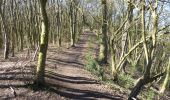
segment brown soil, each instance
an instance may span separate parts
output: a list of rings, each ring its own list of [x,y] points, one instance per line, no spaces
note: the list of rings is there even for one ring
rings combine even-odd
[[[34,75],[36,66],[35,66],[37,62],[31,62],[23,56],[19,55],[15,55],[19,57],[10,58],[9,60],[4,60],[0,59],[0,99],[3,99],[10,100],[8,99],[21,100],[71,100],[69,99],[76,100],[126,100],[127,94],[121,92],[116,90],[111,89],[109,86],[105,85],[98,81],[98,78],[91,74],[91,73],[84,69],[85,61],[85,54],[87,54],[88,50],[88,41],[89,37],[94,37],[95,35],[93,33],[87,32],[83,34],[82,34],[79,41],[76,45],[76,47],[66,48],[63,47],[59,48],[52,46],[49,47],[46,65],[46,83],[48,86],[48,88],[42,89],[38,91],[35,91],[30,88],[26,87],[26,84],[30,84],[32,82]],[[97,46],[98,45],[94,43],[92,49],[95,56]],[[16,94],[16,97],[14,94],[12,90],[15,90]]]

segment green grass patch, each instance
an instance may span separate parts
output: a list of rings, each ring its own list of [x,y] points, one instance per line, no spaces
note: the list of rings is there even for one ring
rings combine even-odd
[[[86,58],[86,62],[85,66],[86,70],[90,71],[91,73],[98,76],[99,78],[99,79],[103,80],[103,76],[104,70],[103,69],[98,63],[93,56],[93,55],[90,51],[88,54],[87,52]]]
[[[154,100],[154,97],[155,95],[154,91],[153,91],[149,89],[147,95],[147,100]]]
[[[118,77],[118,82],[120,86],[124,88],[129,89],[133,87],[133,80],[130,75],[120,74]]]
[[[92,47],[92,43],[96,42],[95,41],[94,37],[89,37],[88,42],[88,51],[85,57],[86,61],[86,62],[85,66],[86,70],[90,71],[91,73],[99,77],[100,80],[103,80],[103,75],[104,71],[102,67],[103,66],[100,66],[95,58],[94,53],[93,55],[93,50],[91,49]]]

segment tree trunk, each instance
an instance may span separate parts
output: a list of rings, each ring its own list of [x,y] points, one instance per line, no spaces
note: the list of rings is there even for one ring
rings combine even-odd
[[[0,3],[0,14],[2,21],[4,32],[3,31],[4,35],[4,59],[8,59],[9,51],[9,33],[7,28],[7,24],[5,23],[7,23],[4,15],[5,12],[2,12],[1,6],[3,2],[2,0]],[[5,1],[4,0],[4,2],[5,2]],[[4,8],[5,10],[5,7]]]
[[[103,64],[106,64],[107,62],[107,58],[108,54],[107,56],[108,49],[107,40],[107,30],[108,32],[107,26],[108,28],[107,21],[108,21],[107,16],[107,0],[101,0],[101,1],[103,8],[102,7],[103,18],[102,33],[100,46],[99,51],[99,62]]]
[[[58,46],[61,47],[61,10],[62,10],[59,3],[59,0],[57,0],[57,7],[58,5],[57,10],[57,36],[58,42]]]
[[[111,44],[110,42],[111,48],[110,47],[111,53],[111,60],[112,72],[112,76],[114,81],[117,81],[118,77],[117,76],[116,64],[115,55],[116,54],[114,44],[114,40],[111,40]]]
[[[160,93],[163,94],[166,88],[166,87],[168,84],[170,73],[170,58],[169,56],[169,61],[166,72],[166,76],[164,80],[163,84],[161,88]]]
[[[71,40],[71,47],[74,47],[75,45],[75,39],[74,26],[74,11],[73,4],[73,0],[71,0],[70,3],[70,13],[69,11],[70,15],[70,26]]]
[[[132,44],[129,42],[131,38],[129,37],[131,36],[130,33],[131,30],[128,31],[123,33],[121,42],[122,46],[122,50],[120,59],[122,59],[123,56],[127,53],[128,49],[128,45]],[[131,24],[133,20],[133,8],[134,10],[133,5],[133,1],[132,0],[128,0],[128,20],[125,25],[125,29],[127,29]],[[122,64],[122,66],[121,64],[122,68],[126,67],[127,61],[126,59]],[[131,46],[130,47],[131,49]]]
[[[36,78],[35,82],[37,86],[38,84],[38,86],[44,84],[45,82],[44,75],[45,77],[45,68],[46,56],[48,45],[48,30],[49,32],[48,27],[48,19],[46,11],[46,4],[47,0],[39,0],[40,6],[40,10],[42,22],[42,27],[41,25],[42,30],[40,40],[40,48],[38,60],[37,70],[36,74]]]
[[[145,33],[145,3],[146,5],[145,0],[143,0],[141,1],[142,5],[142,16],[141,20],[142,26],[142,37],[144,42],[143,43],[144,50],[145,52],[145,56],[146,64],[144,65],[145,67],[145,69],[143,77],[140,79],[139,80],[135,86],[132,90],[130,94],[129,99],[130,100],[133,98],[136,98],[140,91],[143,86],[149,83],[154,81],[155,80],[159,77],[163,75],[164,73],[159,74],[153,77],[152,77],[150,73],[151,73],[151,69],[154,57],[155,50],[156,44],[156,37],[158,26],[158,22],[157,9],[158,1],[153,1],[153,5],[155,2],[154,10],[152,10],[153,26],[152,39],[151,37],[152,41],[152,46],[151,44],[150,49],[147,45]]]
[[[135,86],[132,90],[129,96],[128,100],[135,100],[132,98],[136,98],[137,96],[140,92],[145,83],[144,84],[145,81],[143,77],[141,78],[140,78]]]

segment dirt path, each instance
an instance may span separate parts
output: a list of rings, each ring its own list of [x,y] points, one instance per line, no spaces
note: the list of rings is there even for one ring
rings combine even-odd
[[[49,54],[50,54],[47,59],[47,64],[49,64],[51,66],[50,64],[54,64],[55,63],[56,68],[50,68],[46,69],[51,71],[48,73],[47,74],[47,81],[48,79],[52,81],[53,81],[54,85],[58,87],[59,87],[59,91],[57,91],[60,95],[66,98],[73,99],[79,99],[83,100],[85,99],[90,100],[99,99],[108,100],[106,99],[113,100],[120,100],[123,98],[117,95],[119,94],[116,95],[115,91],[112,90],[106,86],[101,84],[97,82],[96,78],[83,68],[85,64],[85,55],[88,51],[88,45],[87,43],[90,37],[94,37],[95,36],[93,33],[89,33],[85,32],[87,33],[82,34],[78,44],[76,44],[76,47],[68,49],[63,50],[59,52],[54,52],[56,51],[49,50]],[[93,50],[94,52],[95,54],[95,50]],[[91,49],[96,49],[94,48],[93,48]]]
[[[88,51],[88,39],[95,36],[93,33],[87,32],[83,34],[82,34],[79,41],[76,45],[76,47],[68,48],[70,49],[63,48],[57,49],[59,48],[51,47],[49,48],[48,53],[46,67],[46,83],[47,83],[49,87],[47,90],[43,91],[33,91],[30,89],[24,87],[25,85],[25,81],[30,80],[33,78],[33,69],[35,69],[35,66],[29,66],[19,67],[13,66],[16,64],[11,62],[13,67],[10,67],[9,70],[4,70],[4,67],[0,68],[0,74],[4,75],[0,77],[0,98],[5,99],[27,100],[33,99],[34,100],[88,100],[122,100],[125,98],[123,94],[121,95],[120,91],[115,91],[111,89],[107,86],[99,83],[98,81],[97,83],[97,78],[95,77],[89,72],[84,69],[85,61],[85,55]],[[11,87],[16,91],[17,95],[16,97],[12,96],[11,97],[11,92],[10,87]],[[92,48],[95,54],[97,44],[93,44],[94,48]],[[1,65],[3,65],[7,64],[6,62],[2,62]]]

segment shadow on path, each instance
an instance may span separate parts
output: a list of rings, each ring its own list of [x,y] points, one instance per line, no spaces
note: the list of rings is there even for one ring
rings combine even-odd
[[[49,91],[59,94],[59,95],[70,99],[79,100],[91,100],[102,99],[109,100],[107,99],[112,100],[123,100],[120,96],[116,96],[115,94],[115,96],[105,93],[106,94],[98,92],[89,90],[85,90],[75,89],[67,87],[65,87],[60,85],[48,83],[46,84],[50,86],[49,89]]]
[[[98,99],[111,100],[123,100],[122,97],[121,97],[117,95],[113,95],[105,92],[106,91],[102,91],[102,88],[101,86],[99,89],[103,92],[99,92],[97,91],[98,89],[98,84],[101,84],[95,80],[87,78],[86,76],[81,76],[73,75],[76,73],[67,74],[69,75],[63,75],[65,74],[61,72],[57,73],[56,74],[55,69],[52,70],[54,71],[50,71],[46,70],[46,75],[47,85],[49,89],[48,90],[66,98],[77,100],[94,100]],[[75,70],[74,67],[76,67],[80,68],[84,67],[84,61],[83,63],[84,56],[88,49],[87,44],[89,38],[96,36],[92,33],[85,33],[87,34],[82,34],[80,39],[78,43],[77,42],[76,47],[73,47],[69,49],[67,49],[59,53],[59,55],[61,54],[62,56],[56,56],[50,57],[48,58],[48,62],[52,62],[58,65],[61,69],[65,67],[66,66],[70,66],[68,67],[73,69],[71,70]],[[92,86],[96,86],[96,88],[97,89],[93,90],[95,87]],[[67,72],[67,69],[65,69],[65,72]],[[95,48],[90,48],[93,49],[97,49]],[[54,51],[53,51],[51,52],[56,52]],[[69,73],[69,68],[68,71]],[[95,85],[92,85],[93,84]]]
[[[54,79],[54,80],[68,83],[79,84],[100,84],[95,80],[84,77],[76,77],[63,75],[55,73],[51,71],[46,71],[46,77],[50,79]]]
[[[91,79],[86,76],[88,73],[83,74],[78,72],[80,72],[80,70],[75,71],[75,67],[77,67],[81,70],[84,66],[84,61],[83,63],[84,55],[85,53],[88,48],[86,44],[88,40],[89,36],[90,37],[95,35],[91,33],[86,33],[88,34],[82,34],[80,39],[76,46],[76,47],[71,48],[61,52],[62,56],[59,52],[59,58],[57,52],[48,50],[50,51],[48,52],[52,52],[54,55],[48,57],[47,62],[49,62],[58,66],[60,67],[57,67],[63,69],[66,65],[67,66],[64,71],[66,75],[65,76],[63,72],[57,73],[57,69],[53,69],[49,67],[50,66],[45,66],[50,68],[47,69],[52,69],[52,71],[50,71],[46,70],[46,74],[45,75],[46,79],[46,83],[45,87],[43,87],[42,91],[48,91],[60,96],[57,97],[63,96],[62,97],[66,98],[66,100],[70,99],[79,100],[94,100],[98,99],[111,100],[123,100],[122,96],[117,95],[113,95],[110,93],[105,92],[107,91],[102,91],[102,87],[98,88],[100,84],[99,82],[93,79]],[[11,83],[5,84],[1,83],[0,85],[0,89],[4,89],[12,87],[17,89],[15,90],[22,88],[28,88],[29,85],[25,85],[25,83],[19,84],[18,81],[27,82],[32,82],[35,75],[35,70],[36,66],[25,66],[24,70],[21,68],[16,71],[13,68],[9,71],[5,71],[2,73],[0,73],[0,82],[3,81],[12,81]],[[31,96],[27,93],[21,94],[23,93],[18,93],[17,96],[18,98],[23,97]],[[74,73],[66,73],[70,70],[66,68],[68,67],[71,68],[73,72],[77,72],[80,74]],[[55,98],[49,96],[48,99],[44,98],[46,100],[54,99]],[[44,96],[45,95],[41,95],[41,91],[39,91],[40,96],[38,97]],[[102,92],[98,92],[97,90],[100,90],[100,88]],[[0,69],[1,72],[5,69]],[[3,95],[1,96],[0,94],[0,98],[4,96]],[[33,94],[38,95],[35,93],[30,93]],[[92,86],[97,86],[95,87],[97,88],[93,87]],[[96,88],[95,89],[95,90],[92,89]]]

